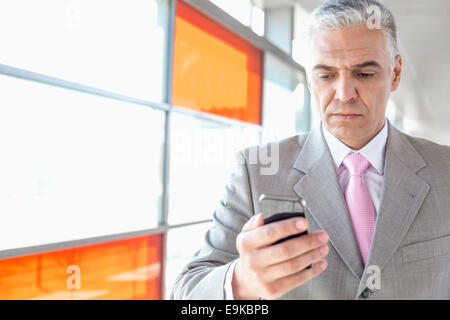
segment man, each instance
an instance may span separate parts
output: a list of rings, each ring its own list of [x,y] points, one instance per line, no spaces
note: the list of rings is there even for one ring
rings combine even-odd
[[[262,164],[252,160],[253,147],[238,153],[238,164],[221,205],[214,213],[214,226],[206,233],[204,245],[178,277],[171,296],[178,299],[450,299],[450,148],[401,133],[385,119],[385,109],[391,92],[398,88],[403,63],[397,52],[395,23],[391,12],[375,0],[329,0],[313,12],[310,27],[311,54],[307,67],[307,83],[321,115],[322,125],[311,132],[258,148],[259,154],[278,149],[279,169],[274,175],[261,174]],[[264,225],[258,198],[263,194],[304,198],[306,202],[305,218],[295,218]],[[272,245],[277,240],[306,230],[309,234]]]

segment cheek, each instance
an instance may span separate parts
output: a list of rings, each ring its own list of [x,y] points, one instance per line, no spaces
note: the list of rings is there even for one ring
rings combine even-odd
[[[359,94],[360,98],[368,110],[368,113],[371,118],[376,118],[384,114],[385,107],[387,103],[389,97],[389,93],[387,90],[385,83],[376,83],[363,87]]]
[[[321,112],[324,112],[334,97],[334,93],[332,88],[330,88],[329,84],[328,86],[320,85],[315,85],[312,89],[312,93],[316,100],[316,103],[319,108]]]

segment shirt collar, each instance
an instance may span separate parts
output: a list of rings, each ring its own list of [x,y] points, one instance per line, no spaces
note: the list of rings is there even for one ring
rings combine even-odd
[[[388,127],[386,120],[382,129],[372,140],[359,150],[355,150],[350,148],[329,132],[321,122],[321,125],[323,134],[332,156],[337,170],[346,156],[350,153],[358,153],[362,154],[377,171],[382,176],[384,172],[384,164],[386,141],[387,143]]]

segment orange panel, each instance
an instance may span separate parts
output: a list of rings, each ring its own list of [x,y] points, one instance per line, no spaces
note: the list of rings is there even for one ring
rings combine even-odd
[[[175,23],[172,100],[173,104],[253,123],[260,124],[261,69],[262,63],[262,53],[258,49],[183,2],[178,0]]]
[[[162,262],[162,255],[161,248],[163,235],[157,234],[118,240],[105,243],[93,244],[5,259],[0,259],[0,299],[121,299],[161,299]]]

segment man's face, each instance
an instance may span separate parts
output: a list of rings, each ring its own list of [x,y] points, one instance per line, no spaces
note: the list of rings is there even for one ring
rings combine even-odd
[[[359,150],[373,138],[382,128],[385,122],[385,110],[390,92],[396,90],[399,83],[401,71],[401,57],[397,56],[394,71],[391,70],[389,56],[386,50],[386,42],[382,31],[375,29],[370,30],[365,25],[334,30],[324,31],[316,31],[312,41],[312,53],[310,63],[307,71],[308,85],[317,103],[323,124],[335,136],[351,148]]]

